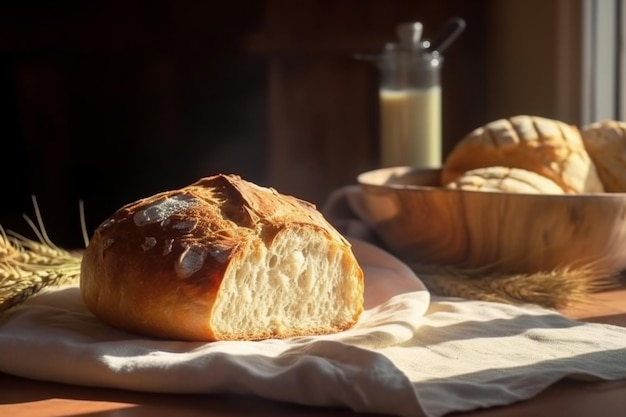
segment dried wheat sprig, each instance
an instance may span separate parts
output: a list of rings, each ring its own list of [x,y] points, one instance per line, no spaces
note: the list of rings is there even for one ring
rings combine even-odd
[[[617,276],[605,272],[591,264],[577,267],[563,267],[548,271],[541,271],[529,273],[500,274],[495,272],[479,273],[485,268],[475,269],[466,269],[447,266],[425,265],[413,264],[412,268],[431,292],[441,295],[488,301],[495,301],[516,304],[531,303],[550,308],[563,308],[574,304],[587,302],[592,293],[615,286],[618,282]]]
[[[64,264],[39,264],[16,262],[0,264],[0,314],[18,305],[44,288],[49,287],[77,283],[80,273],[80,264],[81,258],[77,254],[74,258],[66,260]]]
[[[32,229],[38,240],[33,240],[12,231],[5,231],[0,225],[0,314],[20,304],[46,287],[57,286],[76,283],[79,277],[82,255],[77,252],[70,252],[55,245],[48,236],[35,197],[32,198],[37,222],[32,221],[28,216],[24,215],[26,221]],[[86,244],[88,243],[83,213],[81,212],[81,223]],[[83,207],[81,202],[80,210],[82,211]]]
[[[62,265],[75,259],[76,253],[70,252],[55,246],[50,246],[46,244],[32,240],[12,231],[8,231],[7,239],[9,244],[13,246],[15,250],[12,256],[15,262],[39,265]]]
[[[38,267],[35,265],[29,265],[19,268],[12,265],[0,265],[1,272],[0,275],[0,314],[20,304],[46,287],[58,286],[77,283],[80,272],[80,262],[73,265],[66,265],[62,267],[58,267],[53,270],[43,267]]]

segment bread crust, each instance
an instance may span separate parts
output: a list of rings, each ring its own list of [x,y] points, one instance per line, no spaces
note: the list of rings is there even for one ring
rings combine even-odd
[[[598,173],[604,185],[607,192],[626,192],[626,122],[617,120],[613,120],[607,119],[584,126],[581,130],[583,141],[588,152],[597,167]]]
[[[555,182],[567,193],[584,193],[603,192],[604,188],[594,164],[586,150],[578,127],[560,121],[536,116],[519,115],[504,119],[496,120],[472,131],[457,144],[444,161],[442,176],[443,185],[450,183],[467,171],[492,166],[503,166],[528,170],[548,178]]]
[[[497,166],[490,166],[492,167],[479,168],[465,172],[459,177],[446,185],[446,188],[472,191],[495,192],[519,193],[530,194],[564,194],[564,190],[553,181],[548,178],[531,171],[522,169]]]
[[[351,251],[349,242],[330,225],[319,211],[310,203],[249,182],[236,175],[221,174],[205,178],[180,189],[163,192],[123,206],[97,228],[83,256],[80,285],[85,304],[100,319],[120,329],[155,337],[183,340],[219,340],[209,321],[225,274],[232,265],[246,257],[252,246],[262,244],[268,245],[277,233],[291,227],[309,227],[336,245],[355,276],[350,278],[359,280],[362,294],[363,274]],[[231,335],[238,339],[257,339],[269,336],[282,337],[314,333],[317,329],[309,331],[284,329],[284,332],[269,332],[264,335]],[[329,326],[326,333],[353,326],[362,310],[362,298],[351,323],[338,323],[335,327]]]

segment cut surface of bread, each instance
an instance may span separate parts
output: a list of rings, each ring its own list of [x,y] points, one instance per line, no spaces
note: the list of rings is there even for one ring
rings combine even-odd
[[[504,119],[496,120],[476,129],[463,138],[452,150],[444,162],[442,172],[443,185],[450,183],[467,171],[490,166],[500,166],[524,169],[541,175],[550,179],[556,183],[567,193],[589,193],[605,191],[594,164],[585,148],[580,132],[577,127],[555,120],[537,116],[519,115]]]
[[[446,185],[446,188],[474,191],[519,193],[528,194],[564,194],[564,190],[560,186],[550,179],[536,173],[523,169],[495,166],[490,167],[480,168],[465,172],[459,177]]]
[[[588,152],[595,164],[601,179],[607,192],[626,192],[626,122],[614,120],[603,120],[584,126],[581,130],[584,143]]]
[[[157,194],[124,206],[97,228],[83,256],[80,286],[84,301],[93,314],[114,327],[152,337],[196,341],[235,340],[254,340],[333,333],[350,328],[357,322],[363,309],[363,272],[352,252],[349,242],[335,230],[312,204],[244,180],[238,176],[221,174],[203,179],[186,187]]]

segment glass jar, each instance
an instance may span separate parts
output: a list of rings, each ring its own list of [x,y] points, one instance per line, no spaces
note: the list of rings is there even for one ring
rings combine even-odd
[[[440,74],[443,58],[437,51],[430,52],[420,44],[389,43],[376,61],[380,72],[379,100],[381,165],[385,167],[396,166],[410,166],[422,168],[439,168],[442,163],[442,96]]]

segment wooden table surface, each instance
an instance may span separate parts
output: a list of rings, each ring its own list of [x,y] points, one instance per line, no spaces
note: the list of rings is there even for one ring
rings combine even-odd
[[[119,390],[84,387],[30,380],[0,373],[0,416],[15,417],[197,417],[248,416],[350,416],[365,415],[342,409],[308,407],[276,402],[253,397],[232,395],[171,395],[131,392]],[[520,417],[524,416],[553,417],[561,416],[576,417],[626,417],[626,380],[595,383],[564,380],[552,386],[534,398],[504,407],[499,407],[471,412],[450,414],[449,417]],[[563,313],[573,318],[587,321],[608,323],[626,327],[626,285],[617,289],[603,292],[594,296],[591,303],[563,310]]]

